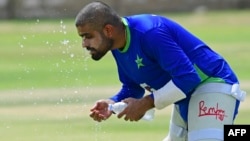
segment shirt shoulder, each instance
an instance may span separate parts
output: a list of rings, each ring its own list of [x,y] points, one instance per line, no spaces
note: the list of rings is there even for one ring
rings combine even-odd
[[[143,32],[145,32],[162,26],[165,25],[171,24],[174,21],[172,21],[166,17],[160,15],[148,14],[141,14],[139,15],[135,15],[124,17],[127,21],[130,28],[131,29],[137,30]]]

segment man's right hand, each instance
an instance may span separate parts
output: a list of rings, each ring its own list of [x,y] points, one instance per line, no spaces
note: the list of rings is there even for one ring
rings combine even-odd
[[[98,100],[95,104],[93,108],[90,109],[90,117],[94,119],[93,120],[100,122],[107,119],[112,115],[112,111],[109,111],[108,108],[108,104],[110,103],[114,103],[113,101],[107,100]]]

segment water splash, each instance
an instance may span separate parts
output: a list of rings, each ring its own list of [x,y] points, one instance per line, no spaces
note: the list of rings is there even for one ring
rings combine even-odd
[[[72,58],[75,56],[72,52],[70,55],[71,59]]]
[[[97,134],[96,133],[95,136],[95,141],[98,141],[99,139],[99,135],[98,137],[99,134],[98,133],[101,132],[102,130],[102,125],[101,127],[100,123],[96,123],[95,126],[95,134],[96,132]]]
[[[60,21],[60,25],[61,29],[60,32],[64,34],[67,34],[66,30],[66,26],[63,22],[63,20]]]
[[[88,52],[84,50],[83,56],[79,57],[77,53],[72,52],[72,48],[74,47],[74,44],[79,43],[75,40],[71,40],[66,36],[68,32],[67,31],[67,27],[63,20],[60,20],[59,25],[59,30],[57,24],[57,28],[47,32],[51,34],[51,33],[55,35],[59,33],[59,34],[63,35],[61,39],[57,40],[46,39],[42,41],[41,40],[42,45],[47,47],[50,49],[51,53],[53,53],[59,50],[59,54],[61,53],[63,56],[63,58],[57,58],[59,62],[53,62],[52,66],[53,67],[49,69],[55,69],[60,72],[61,76],[65,78],[67,81],[67,79],[71,79],[70,77],[73,72],[74,74],[74,68],[68,67],[70,68],[66,68],[62,67],[66,64],[67,65],[79,65],[77,61],[81,61],[80,67],[83,67],[83,71],[88,71],[88,61],[90,57]],[[22,35],[20,36],[21,40],[22,41],[18,42],[18,47],[22,50],[20,55],[24,55],[26,49],[29,49],[28,43],[27,46],[25,46],[28,41],[29,40],[40,37],[38,32],[36,35],[36,31],[37,32],[33,26],[29,26],[30,30],[35,33],[34,34],[30,35],[31,34]],[[83,95],[79,94],[79,90],[76,89],[72,91],[72,93],[77,95],[81,95],[81,98],[77,98],[73,100],[71,99],[67,99],[65,95],[61,95],[56,101],[53,101],[55,106],[62,105],[60,104],[67,103],[75,103],[73,102],[80,103],[78,102],[83,100],[81,99],[86,99],[89,95]],[[41,97],[36,97],[36,94],[32,94],[34,93],[30,91],[29,96],[35,97],[31,104],[34,106],[38,106],[43,99],[39,98]],[[26,64],[20,64],[26,74],[29,75],[34,71],[35,71],[35,68],[30,67],[25,65]],[[90,89],[91,83],[91,76],[86,77],[87,86],[86,84],[86,89]],[[100,124],[96,124],[95,127],[96,132],[100,132],[102,130]],[[71,117],[71,113],[66,113],[63,117],[67,120]],[[41,19],[36,19],[36,21],[32,23],[36,25],[38,24],[42,25],[42,21],[39,20]],[[75,81],[79,81],[79,80],[78,76],[74,78]],[[37,117],[36,120],[40,120],[40,117]],[[68,84],[65,84],[64,88],[66,88]],[[86,106],[86,103],[82,103],[82,105]],[[51,64],[50,60],[47,62]],[[20,79],[24,79],[25,78],[20,77]],[[32,89],[34,89],[34,86],[32,86]],[[79,78],[81,79],[85,79],[86,78]],[[98,140],[98,137],[95,139]]]
[[[65,39],[62,41],[61,40],[61,44],[64,45],[68,45],[70,41]]]
[[[22,36],[23,40],[26,40],[28,38],[24,35]]]
[[[20,42],[18,42],[18,44],[20,48],[24,48],[24,45]]]

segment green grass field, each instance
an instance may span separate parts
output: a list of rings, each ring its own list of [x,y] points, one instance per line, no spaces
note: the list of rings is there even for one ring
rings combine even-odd
[[[171,108],[170,106],[163,110],[157,111],[153,121],[128,122],[112,117],[111,119],[101,123],[94,122],[88,116],[90,108],[96,100],[108,97],[119,90],[119,83],[114,62],[109,53],[103,60],[96,62],[90,59],[89,55],[81,47],[81,41],[76,32],[73,19],[58,19],[54,20],[36,19],[31,20],[26,20],[0,21],[0,47],[1,45],[0,58],[0,137],[2,141],[80,141],[125,141],[162,140],[167,134]],[[226,58],[238,75],[242,82],[242,86],[249,94],[250,90],[250,77],[249,73],[250,67],[250,46],[250,11],[226,11],[222,12],[212,12],[201,14],[180,13],[178,14],[165,14],[180,23],[185,27],[203,40],[215,50]],[[250,119],[249,105],[250,97],[241,105],[240,112],[236,121],[237,124],[250,124]]]

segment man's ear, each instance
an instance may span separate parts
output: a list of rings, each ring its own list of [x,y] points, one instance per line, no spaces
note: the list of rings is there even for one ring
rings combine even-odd
[[[103,32],[106,37],[111,38],[112,38],[114,30],[114,27],[112,25],[108,24],[104,26]]]

